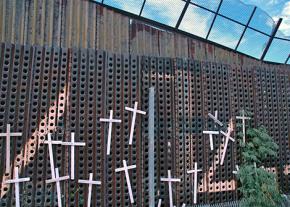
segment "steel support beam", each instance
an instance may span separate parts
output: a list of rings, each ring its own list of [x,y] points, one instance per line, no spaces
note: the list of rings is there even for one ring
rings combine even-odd
[[[215,15],[210,27],[206,37],[207,40],[209,36],[215,21],[217,16],[218,16],[219,11],[222,4],[223,0],[221,0],[217,9],[215,13]]]
[[[185,14],[185,12],[186,12],[190,2],[190,0],[187,0],[187,1],[179,18],[175,27],[177,29],[178,29],[183,18]]]

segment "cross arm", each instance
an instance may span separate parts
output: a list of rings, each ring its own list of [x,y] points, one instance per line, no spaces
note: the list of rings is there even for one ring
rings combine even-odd
[[[83,142],[62,142],[62,145],[69,146],[84,146],[87,145]]]
[[[161,178],[161,181],[170,182],[181,182],[181,179],[175,178]]]
[[[189,174],[197,172],[201,172],[203,170],[200,169],[196,169],[198,170],[188,170],[187,173]]]
[[[79,179],[78,182],[84,184],[88,184],[101,185],[101,181],[97,181],[83,180]]]
[[[218,135],[219,133],[219,131],[203,131],[204,134],[214,134]]]
[[[62,180],[67,180],[71,177],[67,176],[63,176],[63,177],[56,178],[54,179],[50,179],[45,181],[46,183],[47,184],[55,182],[64,181]]]
[[[17,178],[19,179],[12,180],[8,180],[3,183],[10,184],[23,182],[27,182],[30,181],[30,178]]]

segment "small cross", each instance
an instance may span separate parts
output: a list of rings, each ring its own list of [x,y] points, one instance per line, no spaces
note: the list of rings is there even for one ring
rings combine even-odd
[[[194,173],[194,204],[198,203],[197,202],[197,176],[198,172],[201,172],[202,170],[197,168],[197,162],[195,162],[195,166],[194,170],[190,170],[186,172],[189,174],[190,174]]]
[[[71,134],[71,142],[62,142],[62,145],[69,146],[71,146],[71,179],[74,180],[75,162],[75,147],[81,146],[85,146],[86,144],[83,142],[75,142],[75,134],[73,131]]]
[[[221,162],[220,164],[223,165],[227,149],[229,140],[232,140],[230,141],[235,142],[235,140],[231,137],[230,136],[230,135],[232,131],[233,130],[229,127],[228,126],[227,132],[228,133],[226,133],[222,131],[219,132],[224,135],[226,137],[225,142],[224,150],[222,155]]]
[[[48,144],[48,146],[50,161],[51,173],[52,179],[55,179],[54,164],[53,153],[52,146],[53,144],[57,145],[61,145],[62,143],[62,141],[52,141],[51,138],[51,133],[46,134],[48,135],[48,140],[43,142],[45,143],[43,144]]]
[[[186,204],[184,203],[183,202],[182,207],[186,207]]]
[[[0,137],[6,137],[6,168],[5,172],[8,173],[10,172],[10,139],[11,137],[15,137],[22,136],[22,133],[11,133],[10,130],[11,127],[10,124],[7,124],[6,133],[0,133]]]
[[[46,179],[46,184],[52,183],[54,182],[56,183],[57,191],[58,207],[61,207],[62,205],[61,198],[61,194],[60,181],[68,180],[69,178],[69,176],[67,176],[59,177],[59,172],[58,168],[55,168],[55,178],[54,178],[47,180]]]
[[[137,113],[144,115],[146,115],[146,112],[145,111],[137,110],[138,104],[138,102],[135,102],[134,107],[135,108],[125,107],[125,110],[133,112],[133,115],[131,125],[130,134],[129,141],[129,145],[132,145],[133,137],[134,130],[135,126],[136,116]]]
[[[129,195],[131,203],[134,203],[134,200],[131,186],[129,174],[128,170],[136,168],[136,165],[127,166],[127,164],[126,160],[123,160],[123,166],[125,167],[115,169],[115,172],[118,172],[125,171],[125,175],[128,189],[129,193]]]
[[[168,178],[161,178],[161,181],[166,182],[168,182],[169,191],[170,207],[173,207],[173,203],[172,188],[172,182],[180,182],[181,180],[176,178],[172,178],[171,175],[171,170],[168,170]]]
[[[18,167],[15,167],[14,170],[14,179],[5,181],[4,183],[7,184],[15,184],[15,197],[16,207],[20,207],[20,198],[19,187],[19,183],[23,182],[27,182],[30,181],[30,178],[19,178],[19,176]]]
[[[213,146],[213,135],[218,135],[219,133],[219,131],[203,131],[203,134],[209,134],[210,142],[210,148],[212,151],[214,147]]]
[[[218,120],[218,111],[215,111],[215,115],[213,115],[210,113],[208,113],[208,115],[212,120],[213,118],[213,121],[217,124],[221,126],[223,126],[223,123],[222,122]]]
[[[252,118],[248,117],[245,117],[245,113],[243,109],[242,114],[242,116],[236,116],[236,119],[241,119],[242,120],[243,130],[243,140],[244,144],[246,140],[246,127],[245,122],[246,120],[250,120]]]
[[[162,199],[159,199],[158,202],[158,207],[161,207]]]
[[[90,207],[91,205],[91,199],[92,189],[92,185],[101,185],[101,181],[93,181],[93,173],[90,173],[89,176],[89,180],[80,180],[79,178],[78,182],[82,184],[87,184],[89,185],[88,190],[88,194],[87,207]]]
[[[113,110],[110,110],[110,115],[109,119],[104,118],[100,118],[100,121],[103,122],[109,122],[108,138],[107,149],[107,155],[110,155],[111,141],[112,125],[112,123],[121,123],[121,120],[115,119],[113,119]]]
[[[236,171],[235,169],[232,173],[236,175],[238,174],[239,170],[239,166],[238,165],[234,166],[236,167]]]

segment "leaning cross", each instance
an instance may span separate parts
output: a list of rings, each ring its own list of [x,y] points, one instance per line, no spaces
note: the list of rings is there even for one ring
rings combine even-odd
[[[10,124],[7,124],[6,133],[0,133],[0,137],[6,137],[6,168],[5,172],[8,173],[10,172],[10,137],[13,137],[22,136],[22,133],[11,133],[10,130]]]
[[[110,154],[111,142],[112,125],[112,123],[121,123],[121,120],[115,119],[113,119],[113,110],[110,110],[110,115],[109,119],[104,118],[100,118],[100,121],[103,122],[109,122],[108,138],[107,145],[107,155],[109,155]]]
[[[53,153],[52,146],[53,144],[57,145],[61,145],[62,143],[62,141],[52,141],[51,138],[51,133],[48,133],[48,140],[43,142],[46,144],[48,144],[48,146],[50,161],[51,173],[52,179],[55,179],[54,164]]]
[[[194,173],[194,204],[198,203],[197,202],[197,176],[198,172],[199,172],[203,171],[201,169],[197,169],[197,162],[195,162],[195,165],[194,170],[190,170],[186,172],[189,174],[190,174]]]
[[[238,165],[234,166],[236,167],[236,171],[235,169],[232,173],[236,175],[238,174],[239,170],[239,166]]]
[[[123,166],[125,167],[115,169],[115,172],[119,172],[124,171],[125,173],[126,180],[129,193],[129,195],[131,203],[134,203],[134,201],[131,185],[129,174],[128,170],[136,168],[136,165],[127,166],[127,164],[126,160],[123,160]]]
[[[71,134],[71,142],[62,142],[62,145],[69,146],[71,146],[71,179],[74,180],[75,162],[75,147],[81,146],[85,146],[85,143],[83,142],[75,142],[75,134],[73,131]]]
[[[228,133],[226,133],[222,131],[219,131],[226,137],[225,142],[224,150],[222,155],[221,162],[220,164],[223,165],[226,153],[229,140],[233,141],[234,142],[236,141],[231,137],[230,136],[230,135],[232,131],[232,130],[229,126],[227,132]]]
[[[27,182],[30,181],[30,178],[19,178],[19,176],[18,167],[15,167],[14,170],[14,179],[5,181],[4,183],[7,184],[15,184],[15,201],[16,207],[20,207],[20,198],[19,187],[19,183],[23,182]]]
[[[245,114],[244,109],[242,112],[242,116],[236,116],[236,119],[241,119],[242,120],[243,130],[243,140],[244,144],[246,140],[246,126],[245,122],[246,120],[250,120],[251,118],[250,117],[246,117]]]
[[[203,131],[203,134],[209,134],[210,142],[210,148],[212,151],[214,147],[213,146],[213,135],[218,135],[219,133],[219,131]]]
[[[159,199],[158,202],[158,207],[161,207],[162,199]]]
[[[87,184],[89,185],[88,190],[87,207],[90,207],[91,205],[91,199],[92,189],[92,185],[101,185],[101,181],[93,181],[93,173],[90,173],[89,176],[89,180],[83,180],[79,179],[78,182],[82,184]]]
[[[137,110],[138,104],[138,102],[135,102],[134,107],[135,108],[125,107],[125,110],[133,112],[133,115],[131,125],[129,140],[129,145],[132,145],[133,137],[134,130],[135,126],[136,116],[137,113],[144,115],[146,115],[146,112],[145,111]]]
[[[47,180],[46,179],[46,184],[47,184],[51,183],[56,182],[57,191],[58,207],[61,207],[62,205],[61,198],[61,194],[60,181],[68,180],[69,178],[69,176],[67,176],[59,177],[59,172],[58,168],[55,168],[55,178],[54,178]]]
[[[169,191],[170,207],[173,207],[173,203],[172,188],[172,182],[180,182],[181,180],[176,178],[172,178],[171,175],[171,170],[168,170],[168,178],[161,178],[161,181],[166,182],[168,182]]]
[[[215,115],[213,115],[210,113],[208,113],[208,115],[212,120],[213,118],[213,121],[217,124],[221,126],[223,126],[223,123],[222,122],[218,120],[218,111],[215,111]]]

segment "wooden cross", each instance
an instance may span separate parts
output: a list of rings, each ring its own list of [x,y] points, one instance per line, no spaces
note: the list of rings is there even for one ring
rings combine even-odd
[[[230,135],[232,131],[233,130],[229,127],[228,126],[227,132],[228,133],[226,133],[222,131],[219,132],[222,134],[226,137],[225,142],[225,144],[221,160],[221,163],[219,164],[223,165],[227,149],[229,140],[232,140],[230,141],[235,142],[235,140],[231,137],[230,136]]]
[[[138,104],[138,102],[135,102],[134,107],[135,108],[125,107],[125,110],[133,112],[133,115],[131,125],[129,140],[129,145],[132,145],[133,137],[134,130],[135,126],[136,116],[137,113],[144,115],[146,115],[146,112],[145,111],[137,110]]]
[[[86,144],[83,142],[75,142],[75,134],[73,131],[71,134],[71,142],[62,142],[62,145],[69,146],[71,146],[71,179],[74,180],[75,174],[74,176],[75,166],[75,147],[81,146],[85,146]]]
[[[46,144],[48,144],[49,155],[50,161],[51,173],[52,179],[55,179],[55,174],[54,169],[55,171],[54,164],[53,153],[52,146],[53,144],[57,145],[61,145],[62,143],[62,141],[52,141],[51,138],[51,133],[46,134],[48,135],[48,140],[43,142]]]
[[[239,170],[239,166],[238,165],[234,166],[236,167],[236,171],[235,169],[232,173],[236,175],[238,174]]]
[[[56,183],[57,191],[58,207],[61,207],[62,205],[61,198],[61,194],[60,181],[68,180],[69,178],[69,176],[67,176],[59,177],[59,172],[58,168],[55,168],[55,178],[54,178],[47,180],[46,179],[46,184],[53,183],[55,182]]]
[[[169,191],[170,207],[173,207],[173,203],[172,188],[172,182],[180,182],[181,180],[176,178],[172,178],[171,175],[171,170],[168,170],[168,177],[166,178],[161,178],[161,181],[166,182],[168,182]]]
[[[218,111],[215,111],[215,115],[213,115],[210,113],[208,113],[208,115],[212,120],[213,118],[213,121],[217,124],[221,126],[223,126],[223,123],[222,122],[218,120]]]
[[[90,207],[91,205],[91,199],[92,189],[92,185],[101,185],[101,181],[93,181],[93,173],[90,173],[89,176],[89,180],[80,180],[79,178],[78,182],[82,184],[87,184],[89,185],[88,190],[87,207]]]
[[[113,119],[113,110],[110,110],[110,115],[109,119],[104,118],[100,118],[100,121],[103,122],[109,122],[108,138],[107,143],[107,155],[110,155],[111,141],[112,125],[112,123],[121,123],[121,120],[115,119]]]
[[[119,172],[124,171],[125,173],[126,180],[129,193],[129,195],[131,203],[134,203],[134,200],[132,190],[129,174],[128,170],[136,168],[136,165],[127,166],[127,164],[126,160],[123,160],[123,166],[124,167],[115,169],[115,172]]]
[[[158,202],[158,207],[161,207],[162,199],[159,199]]]
[[[246,140],[246,127],[245,122],[246,120],[250,120],[251,118],[250,117],[246,117],[245,114],[244,109],[242,112],[242,116],[236,116],[236,119],[241,119],[242,120],[243,130],[243,140],[244,144]]]
[[[214,147],[213,146],[213,135],[218,135],[219,133],[219,131],[203,131],[203,134],[209,134],[210,142],[210,148],[212,151]]]
[[[195,165],[194,170],[190,170],[186,172],[189,174],[195,173],[194,174],[194,204],[198,203],[197,202],[197,178],[198,172],[201,172],[202,170],[197,168],[197,162],[195,162]]]
[[[10,124],[7,124],[6,133],[0,133],[0,137],[6,137],[6,168],[5,172],[8,173],[10,172],[10,139],[11,137],[15,137],[22,136],[22,133],[11,133],[10,130],[11,127]]]
[[[28,178],[19,178],[19,174],[18,167],[15,167],[14,170],[14,179],[5,181],[4,183],[7,184],[15,184],[15,197],[16,207],[20,207],[20,196],[19,187],[19,183],[23,182],[27,182],[30,181],[30,178],[26,177]]]

